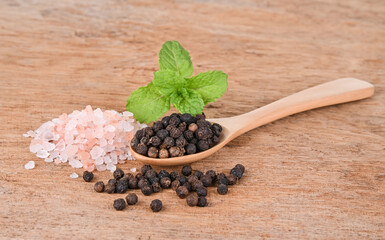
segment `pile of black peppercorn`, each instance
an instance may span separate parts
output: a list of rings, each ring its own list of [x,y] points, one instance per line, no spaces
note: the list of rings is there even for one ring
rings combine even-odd
[[[173,113],[169,116],[163,117],[162,120],[154,122],[153,126],[138,130],[131,142],[132,148],[139,154],[154,158],[159,158],[178,157],[187,154],[194,154],[200,152],[205,151],[214,146],[219,142],[219,138],[222,131],[222,126],[216,123],[212,124],[208,121],[205,120],[205,114],[199,114],[195,117],[188,113],[182,114]]]

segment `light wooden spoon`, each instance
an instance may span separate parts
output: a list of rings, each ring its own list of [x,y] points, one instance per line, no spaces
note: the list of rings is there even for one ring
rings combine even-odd
[[[248,131],[281,118],[294,114],[321,107],[359,100],[372,96],[374,92],[374,86],[367,82],[352,78],[342,78],[312,87],[289,96],[247,113],[240,115],[226,118],[206,119],[213,123],[219,123],[223,128],[219,143],[213,147],[206,151],[190,155],[186,155],[181,157],[165,158],[152,158],[141,155],[137,153],[130,147],[133,156],[138,160],[146,164],[165,166],[179,165],[191,163],[205,158],[216,152],[233,139]]]

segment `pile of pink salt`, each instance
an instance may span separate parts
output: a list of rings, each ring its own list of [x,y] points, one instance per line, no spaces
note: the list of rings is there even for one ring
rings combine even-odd
[[[40,158],[44,158],[45,162],[64,163],[68,162],[74,168],[83,168],[89,171],[97,170],[102,171],[106,170],[115,171],[117,163],[123,163],[127,160],[133,160],[129,147],[130,141],[133,137],[136,131],[145,127],[145,124],[141,124],[134,119],[132,113],[127,111],[120,113],[113,110],[109,110],[103,111],[99,108],[93,110],[91,106],[87,106],[84,110],[79,111],[75,111],[68,115],[64,113],[59,117],[45,123],[36,130],[28,132],[22,136],[33,138],[30,145],[30,151]]]

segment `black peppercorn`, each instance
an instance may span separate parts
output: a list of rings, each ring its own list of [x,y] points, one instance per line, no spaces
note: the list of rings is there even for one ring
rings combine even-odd
[[[176,190],[176,194],[177,194],[179,198],[183,198],[187,197],[187,196],[189,193],[188,189],[184,186],[179,186]]]
[[[162,179],[161,177],[160,184],[162,188],[169,188],[171,185],[171,179],[168,177],[163,177]]]
[[[197,114],[196,117],[197,120],[203,119],[204,121],[206,118],[205,114],[202,112],[202,114]]]
[[[195,175],[190,175],[188,178],[188,182],[191,183],[200,179],[194,174]]]
[[[209,149],[209,144],[207,140],[200,140],[197,144],[197,148],[201,151],[205,151]]]
[[[148,157],[155,158],[159,157],[158,156],[159,151],[158,149],[154,147],[151,147],[149,148],[147,153]]]
[[[195,191],[199,188],[202,187],[204,187],[203,183],[199,180],[196,180],[191,183],[192,187],[192,190]]]
[[[188,143],[187,141],[183,136],[182,134],[179,138],[177,138],[175,142],[176,146],[181,147],[179,148],[184,148]]]
[[[163,129],[163,125],[161,121],[158,121],[154,122],[154,123],[152,127],[155,132],[158,132]]]
[[[228,191],[228,186],[224,184],[219,184],[217,190],[217,192],[221,195],[225,195]]]
[[[223,178],[217,178],[218,185],[222,185],[221,184],[228,186],[226,185],[229,185],[229,180],[225,177]]]
[[[181,122],[178,127],[178,128],[182,133],[186,130],[187,126],[188,125],[184,122]]]
[[[153,212],[159,212],[162,208],[162,202],[158,199],[156,199],[152,201],[150,205],[150,209],[151,208]]]
[[[188,130],[192,132],[194,132],[198,129],[198,125],[194,123],[192,123],[188,126]]]
[[[117,179],[109,179],[108,184],[112,184],[115,185],[117,181],[115,180]]]
[[[175,171],[174,171],[170,173],[170,179],[173,181],[177,179],[180,175],[180,173]]]
[[[176,128],[176,127],[177,126],[169,125],[165,128],[168,132],[172,131],[170,130]]]
[[[188,130],[187,130],[185,131],[184,131],[183,135],[187,141],[191,141],[194,137],[194,133],[192,131]]]
[[[207,205],[207,201],[206,197],[203,196],[198,198],[198,202],[197,206],[202,207],[208,206]]]
[[[180,184],[179,180],[174,180],[173,182],[172,180],[171,187],[174,191],[176,191],[176,190],[180,185]]]
[[[126,207],[126,203],[124,199],[123,198],[119,198],[119,199],[114,200],[113,206],[116,210],[120,211],[124,209]]]
[[[105,192],[109,193],[110,194],[115,192],[115,184],[111,183],[108,183],[105,187]]]
[[[147,179],[143,178],[138,181],[138,187],[140,188],[142,188],[146,185],[150,185],[150,183]]]
[[[131,145],[135,150],[140,141],[139,140],[136,136],[131,140]]]
[[[178,179],[181,185],[182,185],[187,182],[187,178],[183,175],[181,175],[176,179]]]
[[[227,184],[232,185],[236,184],[238,178],[233,174],[229,174],[227,177],[227,178],[229,182],[229,183]]]
[[[219,137],[222,131],[222,129],[221,125],[220,125],[216,123],[214,123],[211,127],[211,129],[215,135],[215,136]]]
[[[192,191],[192,185],[188,182],[186,182],[182,185],[185,186],[188,190],[189,192]]]
[[[158,176],[159,178],[170,177],[169,171],[168,173],[166,170],[161,170],[158,174]]]
[[[157,173],[156,172],[154,169],[152,169],[148,170],[145,174],[145,177],[149,179],[155,178],[157,177]]]
[[[140,140],[144,135],[144,131],[145,130],[141,129],[137,131],[135,135],[136,138],[140,141]]]
[[[178,126],[181,122],[180,118],[175,116],[171,117],[169,121],[169,125]]]
[[[130,178],[128,182],[128,185],[130,189],[137,189],[138,187],[138,179],[134,178]]]
[[[216,172],[214,170],[210,170],[206,172],[206,175],[208,175],[212,178],[212,182],[215,182],[216,180]]]
[[[187,204],[192,207],[195,206],[197,206],[198,202],[198,196],[195,194],[190,194],[186,199]]]
[[[224,178],[226,178],[226,175],[223,173],[218,173],[217,175],[217,179]]]
[[[232,170],[231,168],[230,174],[236,175],[235,176],[239,179],[241,179],[243,175],[243,173],[241,169],[239,168],[233,168]]]
[[[151,165],[143,165],[141,169],[141,173],[144,175],[145,175],[147,171],[153,169]]]
[[[138,198],[136,194],[135,193],[131,193],[126,196],[126,201],[128,205],[134,205],[138,202]]]
[[[153,190],[151,186],[149,185],[144,185],[143,187],[142,185],[141,192],[146,196],[148,196],[152,194],[153,192]]]
[[[184,152],[184,148],[183,150],[179,147],[174,146],[169,149],[169,154],[170,152],[171,157],[176,157],[183,156]]]
[[[156,136],[158,136],[162,141],[167,137],[169,136],[169,132],[165,129],[163,129],[159,130],[156,134]]]
[[[212,141],[215,146],[218,142],[219,144],[219,138],[217,136],[213,136],[211,140],[212,140]]]
[[[169,157],[169,153],[167,149],[160,149],[159,152],[159,158],[168,158]]]
[[[199,127],[195,132],[195,137],[199,140],[204,140],[209,138],[210,136],[210,132],[211,130],[207,127]]]
[[[189,143],[192,144],[196,145],[198,143],[198,139],[194,138],[190,140]]]
[[[196,145],[189,143],[186,147],[186,152],[188,155],[193,154],[195,154],[197,151]]]
[[[153,136],[154,135],[154,131],[151,127],[148,127],[144,128],[144,134],[149,138]]]
[[[185,176],[190,176],[192,174],[192,170],[191,166],[187,165],[185,166],[183,166],[182,169],[182,174]]]
[[[163,142],[160,146],[161,149],[166,148],[168,149],[169,148],[173,146],[175,146],[175,140],[171,137],[166,137]]]
[[[113,173],[114,180],[115,179],[117,180],[123,177],[124,175],[124,171],[120,169],[116,169]]]
[[[104,183],[101,181],[97,181],[99,182],[96,182],[94,186],[94,190],[97,192],[103,192],[104,190]]]
[[[138,181],[143,177],[143,174],[141,173],[137,173],[139,174],[136,174],[135,178],[139,180]]]
[[[192,114],[187,113],[185,113],[180,116],[181,121],[186,122],[188,124],[190,124],[196,121],[195,119],[196,118],[191,115]]]
[[[197,180],[202,179],[200,178],[204,175],[203,174],[201,171],[197,170],[192,174],[194,175],[199,179]]]
[[[142,137],[142,139],[140,141],[140,143],[147,145],[149,142],[149,138],[146,136]]]
[[[142,155],[146,155],[148,150],[148,148],[145,144],[141,143],[139,144],[138,144],[135,150],[136,152]]]
[[[84,171],[83,176],[84,181],[88,182],[92,181],[93,177],[94,177],[93,173],[88,171]]]
[[[201,187],[197,189],[196,192],[198,196],[207,196],[207,192],[208,194],[207,188],[203,187]]]
[[[169,118],[176,117],[180,118],[181,114],[179,113],[173,113],[169,116],[171,117]]]
[[[155,182],[159,183],[160,181],[161,180],[157,177],[152,177],[154,178],[150,178],[148,179],[151,184],[153,184]]]
[[[118,193],[125,193],[128,189],[128,182],[124,180],[118,180],[116,184],[115,191]]]
[[[245,168],[242,164],[238,164],[233,168],[237,168],[241,170],[242,172],[243,174],[245,170]]]
[[[172,128],[169,133],[172,138],[176,139],[181,136],[183,132],[177,128]]]
[[[212,180],[211,176],[207,175],[203,175],[200,179],[205,187],[208,187],[212,185]]]
[[[161,121],[163,125],[164,128],[168,126],[169,124],[170,116],[167,116],[163,117]]]
[[[150,144],[155,147],[158,147],[162,142],[162,141],[158,136],[155,136],[151,137],[148,143],[149,144]]]
[[[153,182],[152,184],[152,188],[154,193],[160,192],[162,188],[161,187],[160,183],[158,182]]]

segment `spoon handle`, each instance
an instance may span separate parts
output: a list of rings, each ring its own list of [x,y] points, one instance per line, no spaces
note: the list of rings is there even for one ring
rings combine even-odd
[[[370,97],[374,92],[374,86],[367,82],[352,78],[342,78],[312,87],[281,99],[265,106],[244,114],[228,118],[230,124],[225,124],[230,127],[234,134],[233,133],[232,139],[250,130],[260,126],[293,114],[294,114],[321,107],[354,101]]]

